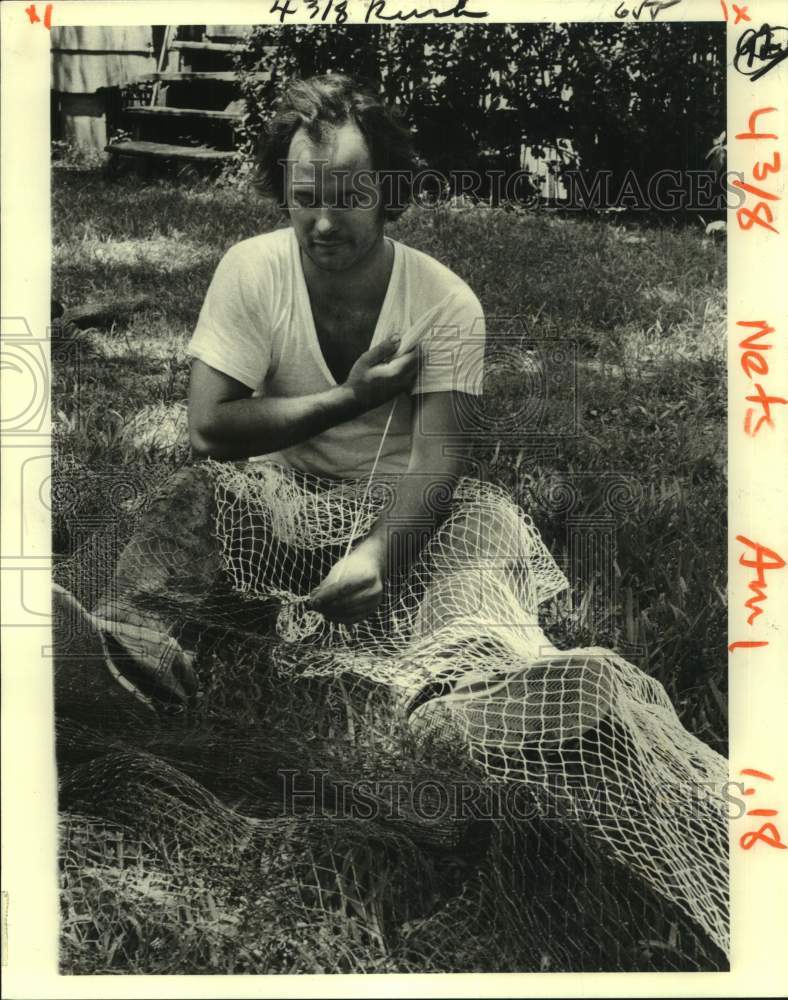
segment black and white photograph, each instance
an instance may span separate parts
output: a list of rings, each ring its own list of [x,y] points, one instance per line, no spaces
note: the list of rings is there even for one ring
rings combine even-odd
[[[727,915],[724,689],[724,240],[719,238],[725,117],[722,24],[448,26],[175,26],[58,32],[53,38],[53,117],[53,295],[55,299],[53,529],[56,628],[65,632],[55,676],[63,877],[61,968],[74,973],[724,970]],[[93,74],[103,85],[90,95],[70,92]]]
[[[740,115],[741,135],[728,134],[731,8],[706,21],[681,20],[681,3],[612,4],[604,20],[490,20],[483,0],[437,3],[265,0],[255,24],[170,23],[178,8],[162,2],[162,24],[58,24],[59,5],[24,5],[32,27],[50,33],[50,158],[49,494],[52,723],[56,792],[57,970],[60,977],[470,973],[727,973],[731,970],[729,850],[771,861],[785,848],[769,795],[782,793],[767,758],[729,756],[729,669],[768,644],[781,557],[763,532],[729,543],[730,352],[741,339],[747,398],[746,438],[761,443],[783,419],[781,385],[767,376],[778,318],[746,313],[729,341],[727,268],[731,227],[760,240],[781,223],[768,169],[747,178],[729,171],[730,144],[780,131],[772,106]],[[735,609],[728,600],[730,543],[753,582]],[[772,155],[750,141],[747,160]]]

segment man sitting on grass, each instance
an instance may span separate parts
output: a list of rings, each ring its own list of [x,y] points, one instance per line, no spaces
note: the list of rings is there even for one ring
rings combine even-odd
[[[577,805],[584,860],[596,848],[630,875],[680,909],[723,948],[727,936],[723,866],[728,831],[710,794],[708,818],[686,823],[648,792],[728,779],[726,763],[683,729],[661,685],[615,655],[602,649],[556,651],[538,625],[537,607],[567,584],[533,524],[500,488],[463,477],[471,429],[462,424],[472,395],[480,394],[484,325],[480,304],[466,284],[437,260],[384,236],[384,222],[402,212],[391,179],[414,165],[408,136],[374,96],[341,75],[293,83],[274,119],[262,159],[263,176],[288,211],[292,226],[242,241],[225,254],[211,283],[189,349],[193,357],[189,410],[191,441],[198,455],[225,463],[199,462],[177,473],[155,499],[119,560],[111,596],[93,612],[109,667],[126,687],[136,682],[157,706],[175,700],[178,714],[198,686],[188,655],[174,637],[172,622],[230,633],[226,660],[207,647],[204,693],[218,693],[216,718],[206,697],[208,738],[196,756],[212,754],[227,722],[226,684],[232,725],[250,702],[250,746],[299,743],[299,763],[324,759],[341,775],[360,748],[371,748],[362,775],[399,762],[395,722],[405,719],[446,777],[444,750],[458,748],[491,780],[541,787],[562,811]],[[255,641],[266,629],[264,600],[242,602],[240,595],[281,601],[274,657],[253,642],[249,674],[238,673],[234,635],[246,642],[246,610]],[[375,516],[359,486],[378,475],[394,483],[391,502]],[[231,578],[231,613],[223,618],[211,600]],[[600,786],[616,808],[585,811]],[[61,685],[72,705],[81,701],[78,677]],[[642,791],[642,808],[618,810],[633,790]],[[61,593],[62,618],[80,611]],[[263,457],[255,471],[228,464]],[[356,871],[351,840],[342,871]],[[507,816],[503,843],[518,844]],[[364,530],[349,530],[348,521],[362,514]],[[178,787],[177,769],[163,787]]]
[[[537,624],[537,606],[567,584],[529,519],[499,489],[465,495],[460,504],[450,502],[466,470],[474,397],[481,394],[485,326],[481,304],[466,283],[433,257],[384,235],[384,223],[402,214],[416,161],[409,134],[376,96],[344,75],[329,75],[291,84],[266,135],[260,165],[264,183],[286,209],[292,226],[243,240],[227,251],[216,269],[188,349],[193,358],[189,405],[190,438],[196,455],[224,462],[264,462],[303,484],[325,491],[327,482],[384,480],[393,486],[390,502],[360,531],[344,532],[344,545],[312,558],[307,602],[289,587],[301,610],[320,612],[326,630],[361,627],[383,640],[394,638],[400,653],[420,636],[434,636],[445,657],[489,627],[525,660],[554,649]],[[100,604],[97,613],[137,661],[166,685],[186,692],[195,685],[188,658],[172,637],[168,615],[154,613],[177,593],[201,600],[227,568],[214,528],[204,462],[179,472],[156,500],[118,562],[112,607]],[[256,580],[275,558],[247,536],[240,559]],[[416,584],[394,593],[430,539],[429,567],[416,568]],[[279,634],[297,639],[315,614]],[[306,536],[296,542],[307,553],[317,544]],[[280,507],[289,505],[283,490],[275,498]],[[250,479],[241,481],[240,494],[248,495]]]
[[[430,256],[384,236],[384,223],[399,216],[407,205],[402,197],[416,163],[408,133],[375,96],[346,76],[332,75],[292,83],[271,125],[261,159],[263,180],[290,216],[291,227],[244,240],[225,253],[211,284],[188,350],[193,356],[189,409],[191,441],[197,455],[234,460],[260,456],[324,478],[345,479],[400,474],[394,504],[352,551],[335,565],[312,595],[311,606],[333,621],[351,624],[367,618],[378,606],[397,551],[404,552],[405,540],[435,521],[424,487],[452,490],[464,468],[460,454],[468,432],[461,426],[462,394],[480,394],[485,319],[479,301],[464,281]]]

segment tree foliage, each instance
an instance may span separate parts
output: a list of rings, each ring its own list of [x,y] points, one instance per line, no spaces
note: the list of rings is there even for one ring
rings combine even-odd
[[[257,27],[238,61],[248,110],[245,139],[248,151],[272,114],[283,87],[292,77],[342,71],[370,81],[402,112],[412,128],[419,152],[427,164],[447,175],[460,170],[519,169],[522,144],[528,145],[537,159],[560,140],[569,141],[576,157],[565,158],[560,170],[578,169],[587,176],[606,169],[618,183],[631,171],[641,180],[659,170],[707,169],[706,153],[725,124],[724,32],[721,25],[709,23],[658,23],[648,24],[593,23],[575,24],[374,25]],[[253,76],[260,69],[270,74],[264,81]]]

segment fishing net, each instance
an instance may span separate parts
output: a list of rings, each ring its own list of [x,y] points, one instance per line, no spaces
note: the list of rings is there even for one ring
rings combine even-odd
[[[327,481],[266,462],[204,463],[182,469],[154,488],[150,471],[57,568],[54,607],[61,826],[62,967],[71,972],[287,972],[687,970],[728,967],[726,761],[683,728],[660,683],[605,649],[557,650],[539,626],[538,608],[567,584],[529,517],[496,486],[464,478],[451,496],[425,482],[427,504],[439,524],[404,542],[377,613],[357,626],[333,624],[308,605],[311,590],[393,501],[397,481]]]

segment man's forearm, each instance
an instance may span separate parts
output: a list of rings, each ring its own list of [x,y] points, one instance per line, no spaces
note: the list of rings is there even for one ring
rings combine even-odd
[[[395,483],[395,501],[377,520],[362,545],[369,549],[385,568],[386,576],[403,573],[448,510],[455,487],[465,471],[465,463],[460,459],[449,459],[441,462],[434,472],[427,474],[421,471],[410,470]]]
[[[196,451],[204,456],[227,460],[236,460],[269,453],[301,443],[330,428],[360,415],[365,410],[351,390],[344,386],[337,386],[323,392],[297,397],[253,397],[222,402],[216,406],[205,426],[193,428],[192,441]]]

